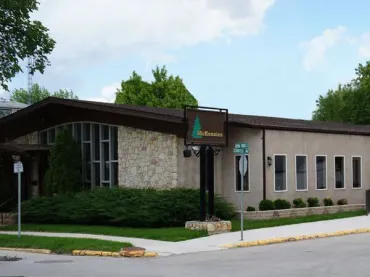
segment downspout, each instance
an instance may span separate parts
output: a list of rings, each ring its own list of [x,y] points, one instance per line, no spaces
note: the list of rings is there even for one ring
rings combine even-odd
[[[262,129],[262,152],[263,170],[263,200],[266,200],[266,144],[265,133],[265,129]]]

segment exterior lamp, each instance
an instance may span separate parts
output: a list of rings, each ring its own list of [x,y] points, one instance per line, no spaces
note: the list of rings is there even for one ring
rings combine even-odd
[[[271,157],[269,155],[267,158],[267,162],[268,166],[271,166],[273,162]]]

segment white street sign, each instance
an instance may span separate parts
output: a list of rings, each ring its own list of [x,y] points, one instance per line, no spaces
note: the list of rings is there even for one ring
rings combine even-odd
[[[14,163],[14,173],[22,173],[23,171],[23,166],[22,162],[18,161],[19,162]]]
[[[241,157],[239,161],[239,170],[242,176],[243,174],[243,177],[246,173],[248,168],[248,163],[247,159],[245,155],[241,156]],[[244,163],[243,165],[243,161],[244,159]]]

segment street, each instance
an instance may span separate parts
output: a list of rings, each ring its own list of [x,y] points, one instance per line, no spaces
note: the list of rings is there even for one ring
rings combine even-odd
[[[113,277],[118,276],[132,277],[147,276],[206,276],[219,277],[230,276],[234,277],[241,276],[245,277],[274,276],[313,276],[360,277],[367,276],[370,269],[370,234],[355,235],[271,245],[258,247],[227,250],[144,259],[131,259],[92,257],[81,257],[19,253],[8,251],[0,251],[0,256],[18,256],[24,258],[19,261],[12,261],[0,262],[0,276],[54,277],[101,276]]]

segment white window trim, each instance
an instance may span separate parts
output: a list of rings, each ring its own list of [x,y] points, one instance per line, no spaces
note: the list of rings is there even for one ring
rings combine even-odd
[[[240,193],[241,191],[246,192],[250,192],[251,188],[250,183],[250,156],[249,154],[245,155],[248,157],[247,172],[249,184],[249,186],[248,190],[242,190],[243,188],[243,184],[241,184],[241,190],[237,190],[236,172],[236,157],[240,157],[243,155],[234,155],[234,190],[236,193]]]
[[[315,173],[315,189],[319,191],[323,191],[328,190],[328,165],[327,167],[328,163],[327,155],[315,155],[314,163]],[[317,157],[325,157],[325,174],[325,183],[326,187],[323,189],[319,189],[317,185]]]
[[[301,191],[308,191],[308,155],[306,154],[296,154],[295,157],[295,170],[294,168],[295,174],[295,181],[296,191],[300,192]],[[306,184],[307,188],[305,189],[298,189],[297,176],[297,157],[305,157],[306,159]]]
[[[352,189],[357,190],[362,189],[363,187],[363,171],[362,160],[362,156],[351,156],[351,173]],[[361,184],[360,182],[361,186],[359,187],[353,187],[353,158],[360,158],[360,176]]]
[[[343,155],[334,155],[333,161],[334,165],[333,163],[334,175],[334,190],[345,190],[346,188],[346,165],[345,156]],[[344,187],[342,188],[336,188],[336,175],[335,162],[335,158],[337,158],[338,157],[342,157],[343,159],[343,167],[344,165],[343,171],[343,175]]]
[[[274,192],[279,193],[283,193],[288,191],[288,167],[287,154],[274,154],[273,157],[273,178]],[[278,156],[285,156],[285,163],[286,169],[285,167],[286,179],[286,189],[284,190],[276,190],[275,175],[276,164],[275,163],[275,157]]]

